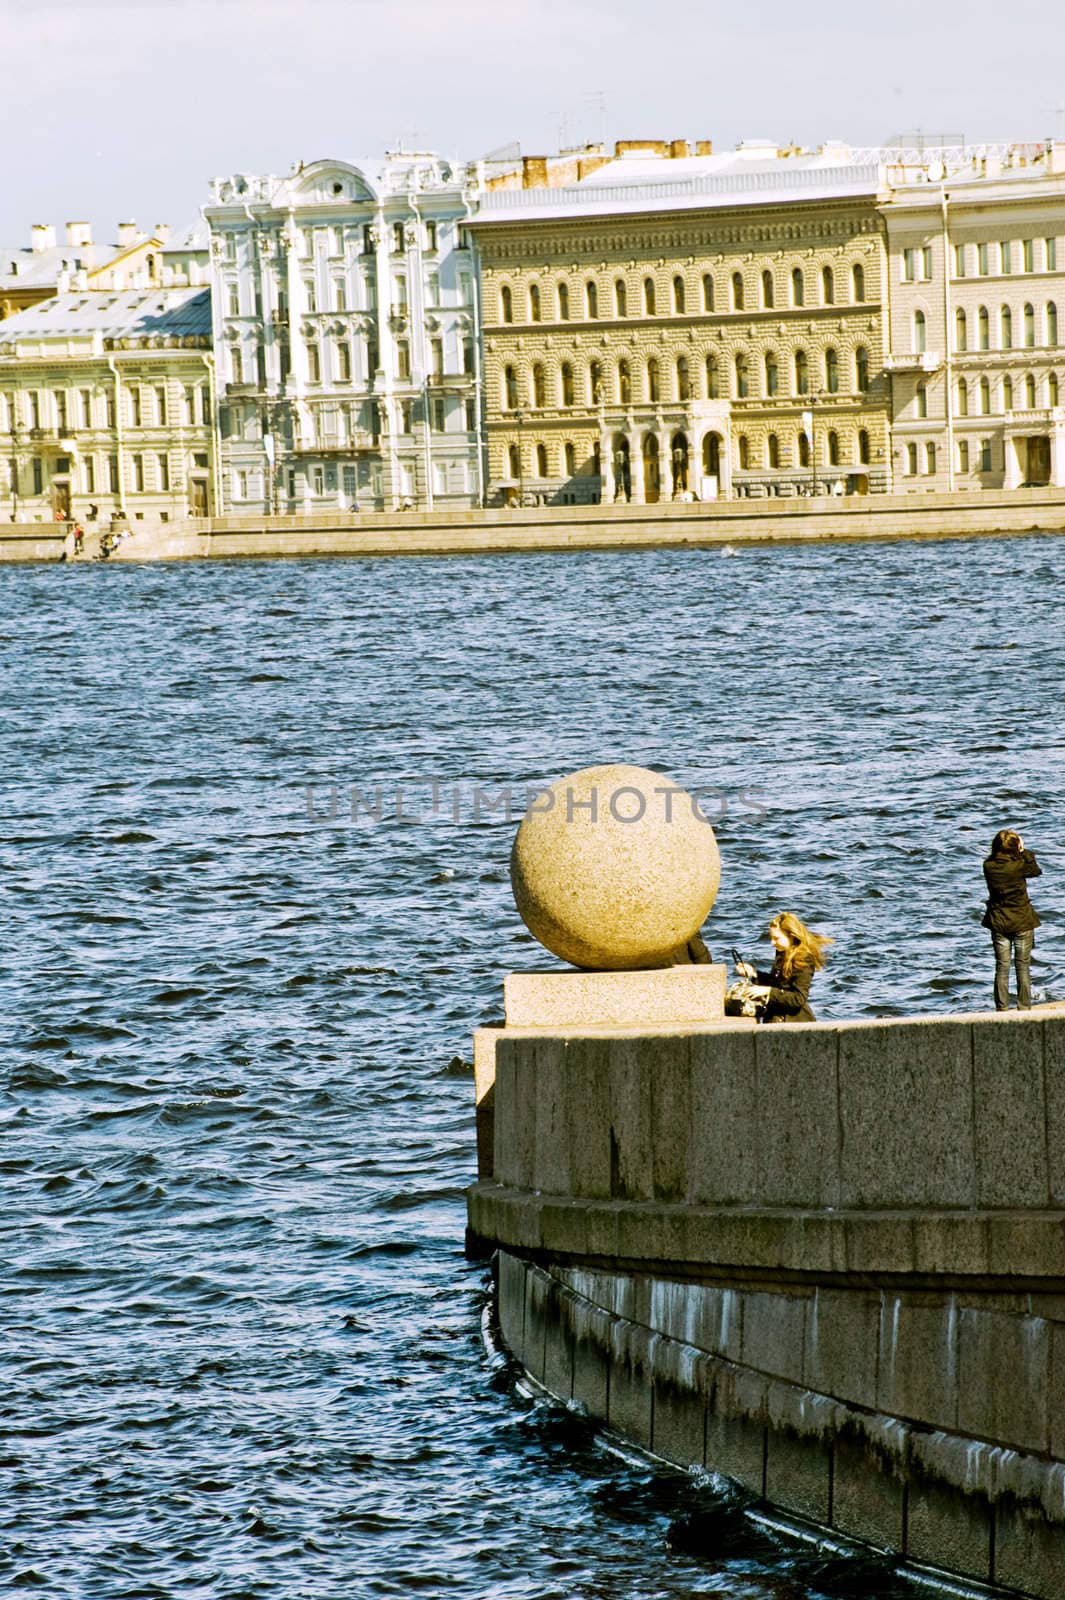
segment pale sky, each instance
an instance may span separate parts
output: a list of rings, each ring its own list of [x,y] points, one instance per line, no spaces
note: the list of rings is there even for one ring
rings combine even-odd
[[[120,220],[179,225],[194,219],[212,174],[288,171],[296,160],[373,155],[403,140],[464,160],[517,140],[528,155],[595,137],[711,138],[721,150],[748,136],[816,145],[828,138],[873,145],[907,129],[964,134],[969,140],[1065,137],[1065,13],[1051,0],[756,0],[350,0],[0,0],[0,132],[5,157],[0,199],[0,245],[27,242],[32,221],[91,220],[101,238]]]

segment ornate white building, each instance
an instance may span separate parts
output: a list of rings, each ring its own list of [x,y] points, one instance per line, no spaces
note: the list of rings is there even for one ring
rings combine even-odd
[[[394,153],[377,164],[322,160],[299,168],[286,178],[239,175],[215,182],[204,214],[211,233],[214,344],[219,375],[222,499],[227,513],[314,512],[329,508],[392,509],[411,503],[425,508],[477,505],[483,496],[476,285],[466,223],[476,198],[470,172],[435,155]]]

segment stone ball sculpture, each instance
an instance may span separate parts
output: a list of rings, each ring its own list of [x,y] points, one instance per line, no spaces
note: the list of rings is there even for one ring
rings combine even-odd
[[[700,929],[716,897],[720,879],[720,858],[712,826],[699,814],[693,796],[661,774],[628,764],[587,768],[562,779],[532,799],[517,832],[511,854],[510,876],[517,909],[530,932],[553,954],[578,967],[594,970],[631,970],[668,966],[672,955]]]

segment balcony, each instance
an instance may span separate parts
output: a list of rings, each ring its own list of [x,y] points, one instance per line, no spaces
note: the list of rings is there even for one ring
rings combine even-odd
[[[292,448],[294,454],[302,456],[311,455],[344,457],[379,448],[379,443],[369,431],[357,429],[345,434],[330,432],[306,433],[297,438]]]
[[[927,351],[919,353],[895,353],[885,356],[884,363],[885,370],[894,373],[932,373],[938,370],[944,361],[940,353]]]
[[[1049,430],[1065,424],[1065,407],[1050,407],[1019,410],[1010,410],[1005,413],[1005,424],[1007,428],[1016,428],[1029,429],[1035,428]]]
[[[474,373],[462,371],[460,372],[433,372],[428,375],[427,382],[429,387],[435,389],[466,389],[472,386],[474,382]]]
[[[225,390],[227,397],[248,397],[256,395],[259,391],[258,385],[248,382],[226,382]]]

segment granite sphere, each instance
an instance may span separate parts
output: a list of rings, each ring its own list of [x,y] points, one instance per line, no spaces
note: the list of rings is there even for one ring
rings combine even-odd
[[[610,765],[588,768],[564,778],[533,798],[518,830],[511,853],[510,878],[517,908],[530,932],[553,954],[579,967],[594,970],[630,970],[665,966],[701,927],[717,895],[721,864],[713,829],[700,813],[692,796],[663,775],[638,766]]]

